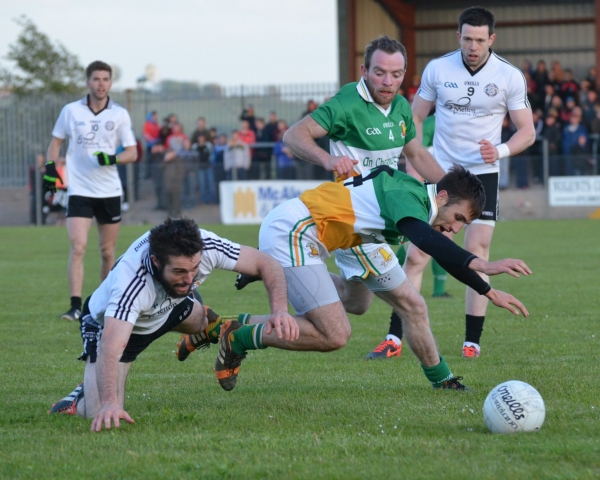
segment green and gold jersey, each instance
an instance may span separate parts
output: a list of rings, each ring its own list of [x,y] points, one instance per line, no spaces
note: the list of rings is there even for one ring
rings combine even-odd
[[[337,156],[345,155],[360,162],[354,168],[358,175],[378,166],[387,166],[397,170],[397,162],[405,144],[411,141],[416,135],[410,105],[404,97],[397,95],[387,110],[375,103],[369,92],[363,79],[359,82],[350,83],[342,87],[338,93],[328,101],[317,108],[310,116],[327,131],[330,139],[330,154]]]
[[[319,239],[330,252],[339,248],[345,249],[366,243],[381,243],[396,244],[403,243],[407,240],[397,226],[398,221],[406,217],[412,217],[431,224],[437,215],[436,192],[436,185],[424,185],[414,178],[402,172],[385,166],[338,183],[327,182],[314,189],[303,192],[299,199],[306,205],[317,228]]]

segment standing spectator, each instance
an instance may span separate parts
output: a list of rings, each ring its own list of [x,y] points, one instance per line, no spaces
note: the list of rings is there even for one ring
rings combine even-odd
[[[564,74],[564,80],[560,86],[560,94],[563,99],[572,98],[577,102],[579,90],[579,86],[573,77],[572,69],[565,69]]]
[[[569,123],[563,128],[562,149],[565,156],[565,171],[566,175],[578,175],[582,174],[582,167],[578,157],[575,156],[587,145],[588,131],[581,123],[582,119],[581,107],[574,107]],[[583,147],[582,144],[580,137],[584,137]]]
[[[171,125],[170,129],[170,133],[165,141],[165,145],[166,149],[176,151],[174,152],[179,152],[183,150],[189,150],[190,146],[190,142],[187,136],[183,132],[181,125],[176,122]]]
[[[224,160],[225,152],[228,147],[228,140],[226,134],[221,134],[216,137],[211,162],[213,166],[215,183],[216,197],[218,203],[220,203],[220,183],[226,179],[224,164]]]
[[[171,218],[176,218],[182,215],[182,191],[188,170],[182,155],[184,151],[177,152],[170,150],[165,153],[164,158],[164,188],[167,213]]]
[[[252,160],[251,179],[258,180],[270,179],[271,175],[271,159],[273,152],[273,147],[254,147],[252,155]],[[271,142],[270,132],[267,129],[263,118],[256,118],[256,142],[260,143]]]
[[[591,67],[588,71],[586,78],[590,83],[590,89],[594,90],[598,90],[600,87],[599,83],[598,85],[597,71],[596,67]]]
[[[234,171],[238,180],[247,180],[249,175],[249,171],[251,164],[251,157],[249,145],[241,140],[238,130],[233,130],[227,148],[224,153],[224,168],[227,180],[232,180],[234,177]]]
[[[171,134],[173,124],[178,123],[177,117],[175,114],[171,114],[163,119],[163,124],[160,131],[160,138],[162,143],[166,145],[166,141],[167,137]]]
[[[550,109],[553,108],[553,99],[555,95],[554,88],[551,84],[545,84],[545,90],[544,94],[542,98],[542,107],[545,114],[547,114]]]
[[[182,180],[182,189],[183,203],[185,208],[192,208],[195,206],[196,174],[196,155],[188,155],[191,145],[190,141],[179,123],[176,122],[171,125],[171,134],[166,138],[165,145],[166,149],[175,152],[177,160],[181,162],[185,167],[186,172]],[[174,173],[179,174],[178,168]]]
[[[206,127],[206,121],[204,117],[199,117],[197,121],[197,126],[190,138],[191,144],[198,144],[198,137],[203,134],[206,142],[213,143],[214,139],[209,131]]]
[[[164,173],[165,161],[165,149],[163,144],[160,141],[152,147],[148,161],[155,192],[156,200],[156,205],[153,210],[166,210],[165,191],[164,185],[165,185]]]
[[[544,60],[539,60],[536,67],[535,71],[531,75],[537,86],[537,91],[538,95],[543,99],[546,94],[546,87],[550,82],[546,64]]]
[[[521,70],[525,76],[526,73],[530,75],[534,72],[533,67],[531,61],[527,59],[523,59],[521,63]]]
[[[556,117],[552,115],[548,115],[545,119],[545,124],[542,133],[543,137],[547,140],[548,144],[549,158],[549,175],[554,176],[563,175],[564,173],[560,155],[562,139],[562,130],[560,125],[557,121]]]
[[[291,180],[295,179],[295,173],[294,164],[297,163],[293,154],[289,148],[284,144],[282,139],[285,132],[281,132],[279,140],[276,143],[273,152],[276,160],[277,178],[279,180]]]
[[[595,109],[596,113],[596,115],[595,119],[591,121],[590,128],[590,133],[596,134],[600,134],[600,106]]]
[[[240,140],[248,145],[253,145],[256,141],[256,125],[254,121],[255,128],[252,128],[248,120],[242,120],[240,126],[240,130],[238,131],[238,135]]]
[[[596,118],[596,110],[600,108],[600,103],[598,100],[598,93],[594,90],[589,90],[587,93],[585,98],[581,105],[584,125],[589,129],[593,120]]]
[[[278,123],[277,115],[275,111],[271,111],[269,115],[269,122],[265,125],[265,129],[266,133],[265,135],[269,140],[267,141],[276,142],[279,137],[279,133],[277,125]]]
[[[153,112],[148,113],[143,128],[143,136],[146,143],[146,152],[147,156],[150,156],[152,147],[160,141],[160,136],[161,128],[158,122],[158,115],[156,111],[151,111]]]
[[[215,181],[213,167],[211,163],[211,159],[213,148],[212,143],[208,142],[204,134],[199,134],[197,138],[196,149],[198,154],[197,184],[200,194],[200,201],[204,204],[209,204],[216,203]]]
[[[68,104],[63,108],[52,133],[52,139],[47,152],[48,162],[56,162],[64,140],[70,138],[67,155],[68,191],[67,226],[70,243],[68,270],[70,293],[70,307],[60,318],[70,321],[78,320],[81,314],[84,273],[84,257],[90,228],[95,216],[98,230],[101,258],[100,278],[104,280],[114,264],[116,243],[121,219],[121,201],[122,189],[116,165],[134,162],[137,158],[136,145],[128,112],[110,99],[108,95],[112,84],[112,68],[102,61],[93,61],[86,69],[86,83],[89,93],[81,100]],[[121,144],[125,149],[117,158],[115,152]]]
[[[559,111],[559,117],[561,124],[565,124],[569,123],[573,110],[576,106],[575,98],[571,97],[567,97],[566,102],[565,100],[563,107]]]
[[[560,63],[558,60],[554,60],[551,65],[551,76],[550,80],[554,83],[554,85],[560,88],[560,86],[563,82],[565,77],[564,72]]]
[[[413,75],[412,79],[411,80],[411,84],[407,90],[407,95],[406,97],[410,104],[412,101],[417,92],[421,82],[421,76],[419,75]]]
[[[252,131],[256,131],[255,116],[254,107],[251,103],[248,106],[244,108],[242,113],[240,116],[240,120],[242,121],[246,121],[248,122],[248,126]]]
[[[313,113],[318,107],[318,104],[312,99],[307,100],[306,110],[302,113],[301,118],[302,118]]]

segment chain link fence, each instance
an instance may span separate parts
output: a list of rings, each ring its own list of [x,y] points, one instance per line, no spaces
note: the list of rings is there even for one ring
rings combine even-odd
[[[142,127],[148,112],[157,111],[161,119],[175,113],[188,136],[195,128],[198,117],[206,118],[208,128],[215,127],[219,133],[228,133],[239,127],[239,118],[244,108],[252,104],[257,117],[267,117],[271,111],[275,111],[279,119],[285,120],[290,124],[295,123],[306,109],[307,100],[313,100],[319,104],[334,94],[339,87],[333,83],[310,84],[220,87],[216,85],[193,92],[168,94],[144,89],[111,92],[111,98],[129,110],[135,134],[141,139]],[[0,99],[0,187],[24,187],[27,183],[27,170],[34,162],[37,154],[46,152],[51,139],[51,132],[63,106],[82,97],[83,93],[79,96],[36,96],[19,98],[14,95]]]

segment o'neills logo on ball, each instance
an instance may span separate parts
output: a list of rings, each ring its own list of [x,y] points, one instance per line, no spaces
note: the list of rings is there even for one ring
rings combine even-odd
[[[502,386],[504,387],[498,389],[496,394],[494,396],[499,396],[503,402],[511,412],[515,419],[519,420],[525,418],[524,411],[523,407],[511,394],[506,386]]]
[[[111,121],[107,121],[105,124],[105,126],[106,130],[111,131],[113,130],[115,126],[114,122]]]
[[[499,91],[499,89],[495,84],[491,83],[487,85],[486,85],[484,89],[484,91],[489,97],[493,97],[497,95]]]

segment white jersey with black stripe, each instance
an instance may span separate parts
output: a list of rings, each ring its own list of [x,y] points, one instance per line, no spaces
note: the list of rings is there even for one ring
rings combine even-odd
[[[185,298],[173,298],[167,295],[164,289],[155,277],[155,268],[150,258],[149,249],[149,231],[133,243],[119,259],[107,277],[92,295],[89,302],[90,312],[95,321],[103,325],[105,316],[116,318],[134,324],[133,333],[142,335],[154,333],[164,323],[175,306],[182,302]],[[205,245],[201,258],[197,285],[204,282],[213,269],[233,270],[239,258],[241,245],[220,237],[212,232],[200,229],[201,235]]]
[[[423,74],[421,84],[417,93],[422,99],[436,102],[436,125],[433,145],[436,159],[447,172],[454,162],[460,164],[475,174],[496,173],[499,169],[499,163],[485,164],[481,156],[479,141],[485,139],[496,145],[501,144],[501,131],[503,119],[509,111],[530,108],[525,77],[520,70],[490,50],[490,55],[485,64],[475,71],[465,66],[460,49],[430,61]]]

